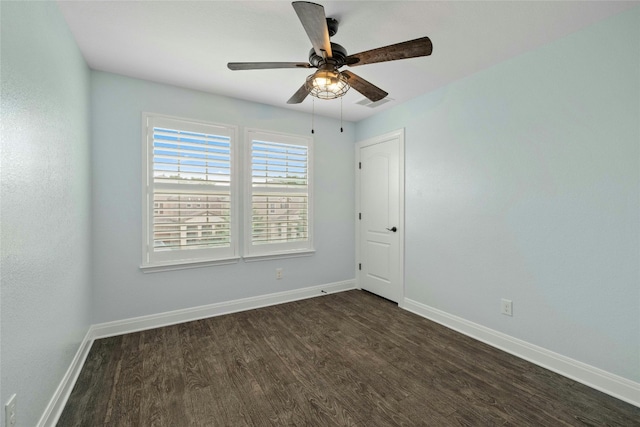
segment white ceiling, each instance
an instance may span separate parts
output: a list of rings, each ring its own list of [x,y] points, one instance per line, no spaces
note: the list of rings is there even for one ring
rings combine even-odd
[[[58,1],[61,10],[89,66],[95,69],[306,112],[312,109],[310,96],[300,105],[285,104],[313,70],[292,69],[229,71],[226,62],[264,61],[307,62],[311,44],[289,1]],[[527,51],[544,45],[593,23],[635,6],[640,2],[586,1],[341,1],[319,2],[324,5],[327,17],[337,18],[341,26],[332,41],[343,45],[351,54],[428,35],[434,44],[433,54],[427,57],[354,67],[349,70],[387,91],[392,101],[375,108],[357,105],[364,97],[352,89],[343,98],[344,119],[356,121],[462,78]],[[340,101],[315,100],[315,113],[331,117],[340,117]]]

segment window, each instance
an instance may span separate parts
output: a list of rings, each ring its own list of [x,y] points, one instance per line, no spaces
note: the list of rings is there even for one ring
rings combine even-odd
[[[238,258],[238,233],[236,205],[236,172],[234,167],[236,128],[232,126],[219,125],[149,114],[143,114],[143,165],[145,173],[143,183],[144,206],[143,215],[144,234],[142,268],[164,267],[178,264],[209,263]]]
[[[313,226],[312,219],[312,142],[311,138],[273,133],[249,129],[245,133],[245,182],[246,186],[245,215],[245,257],[267,257],[277,255],[301,255],[313,252],[312,235]]]

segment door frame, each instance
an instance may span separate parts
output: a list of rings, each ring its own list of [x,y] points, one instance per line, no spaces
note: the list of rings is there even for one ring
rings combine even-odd
[[[359,163],[360,165],[360,152],[361,148],[381,143],[396,138],[399,140],[398,148],[399,172],[399,219],[398,230],[399,258],[400,256],[398,278],[400,282],[401,294],[398,303],[399,308],[404,306],[405,284],[404,278],[405,262],[404,254],[405,240],[405,133],[404,128],[400,129],[367,139],[362,141],[358,141],[355,145],[355,162],[354,166],[355,174],[355,217],[356,245],[355,243],[356,257],[355,273],[356,281],[356,288],[361,289],[361,282],[359,266],[361,241],[360,224],[359,216],[361,204]]]

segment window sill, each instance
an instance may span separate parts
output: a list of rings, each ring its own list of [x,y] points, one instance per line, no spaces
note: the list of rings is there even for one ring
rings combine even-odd
[[[217,260],[197,261],[186,261],[148,265],[141,265],[140,268],[143,273],[151,273],[167,271],[187,269],[205,267],[219,265],[237,264],[241,258],[235,257],[231,258]]]
[[[242,257],[245,262],[251,262],[273,260],[277,259],[290,258],[302,257],[314,255],[316,251],[313,249],[308,250],[304,250],[292,252],[274,253],[270,254],[258,255],[246,255]]]

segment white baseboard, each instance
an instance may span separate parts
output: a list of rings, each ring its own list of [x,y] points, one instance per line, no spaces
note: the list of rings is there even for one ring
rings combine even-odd
[[[589,365],[491,329],[407,298],[405,298],[401,307],[409,311],[482,342],[569,378],[631,404],[640,407],[640,383],[635,382]]]
[[[36,427],[54,427],[61,415],[86,359],[94,340],[97,339],[150,329],[237,312],[299,300],[355,289],[355,280],[350,280],[322,285],[225,302],[128,319],[92,325],[83,339],[73,360],[38,423]]]
[[[102,338],[166,326],[227,314],[295,301],[348,290],[355,289],[355,280],[339,282],[287,291],[201,306],[145,316],[98,324],[93,325],[90,329],[93,339]]]
[[[70,365],[62,379],[53,396],[36,426],[40,427],[55,426],[59,418],[70,395],[90,350],[93,341],[90,330],[85,335]]]

